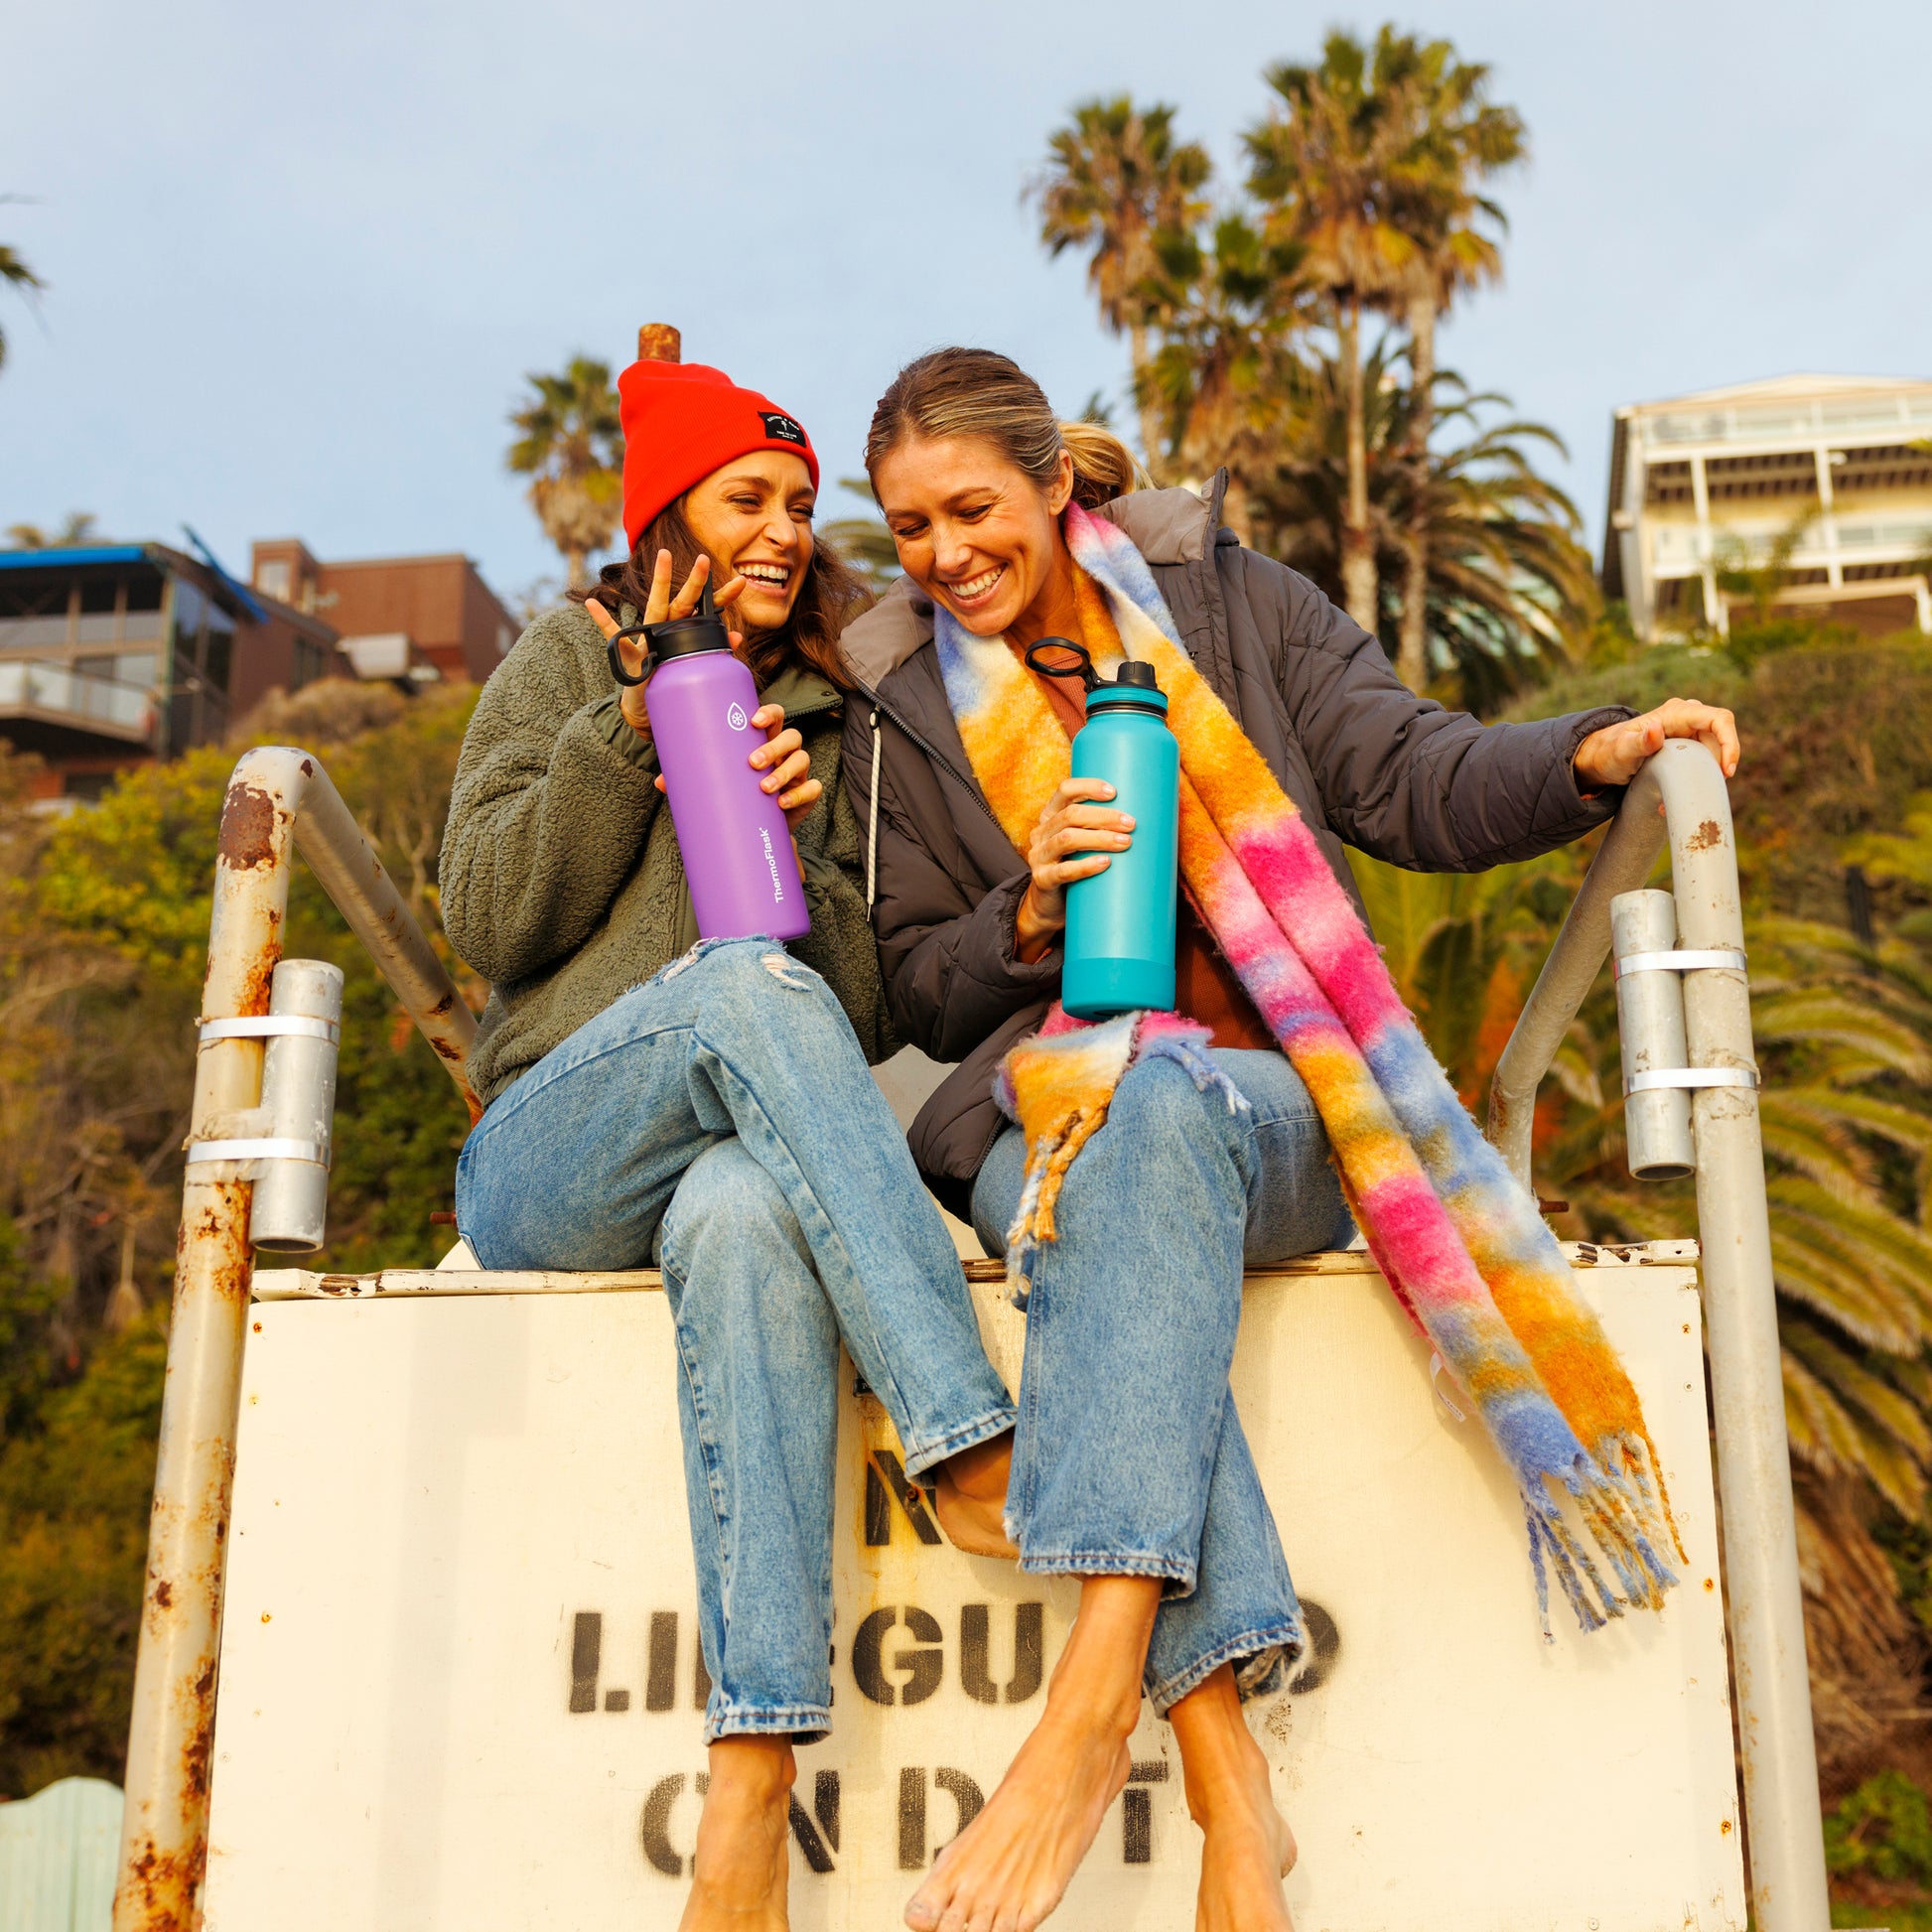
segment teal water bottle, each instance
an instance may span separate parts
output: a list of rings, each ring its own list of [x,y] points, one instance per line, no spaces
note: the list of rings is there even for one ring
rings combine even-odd
[[[1071,744],[1071,775],[1104,780],[1116,789],[1112,804],[1136,819],[1129,849],[1111,854],[1108,869],[1069,886],[1060,1000],[1067,1014],[1080,1019],[1100,1019],[1137,1009],[1172,1010],[1175,994],[1179,747],[1167,722],[1168,703],[1148,663],[1128,660],[1113,683],[1097,677],[1084,647],[1053,637],[1029,649],[1028,665],[1048,675],[1080,677],[1086,689],[1086,722]]]

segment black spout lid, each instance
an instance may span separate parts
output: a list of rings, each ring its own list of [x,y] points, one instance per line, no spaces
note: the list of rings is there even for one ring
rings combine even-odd
[[[715,615],[701,612],[679,620],[670,620],[647,628],[652,661],[660,663],[670,658],[713,650],[731,650],[730,637],[723,621]]]
[[[1158,688],[1155,670],[1151,664],[1140,660],[1127,660],[1122,663],[1115,681],[1120,686],[1128,686],[1152,690]]]
[[[645,627],[653,661],[711,650],[731,650],[730,637],[725,622],[716,614],[710,582],[703,584],[698,611],[684,618],[668,620]]]
[[[708,580],[702,590],[699,610],[683,618],[632,625],[616,633],[607,642],[607,656],[614,679],[621,687],[642,685],[656,666],[669,658],[702,652],[731,649],[730,634],[723,620],[717,617]],[[639,638],[646,653],[644,667],[634,676],[624,667],[620,647],[621,639]]]

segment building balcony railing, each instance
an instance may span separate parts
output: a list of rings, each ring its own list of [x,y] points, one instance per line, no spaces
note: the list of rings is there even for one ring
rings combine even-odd
[[[1823,526],[1815,526],[1787,560],[1793,568],[1828,567],[1834,556],[1843,559],[1855,557],[1862,563],[1895,559],[1903,576],[1924,570],[1924,560],[1932,551],[1932,522],[1847,522],[1836,525],[1836,546],[1828,546]],[[1708,544],[1696,525],[1663,525],[1652,530],[1651,554],[1656,568],[1663,574],[1694,572],[1715,552],[1721,561],[1727,555],[1752,564],[1769,561],[1778,535],[1776,531],[1751,533],[1716,531]]]
[[[60,666],[21,660],[0,661],[0,720],[32,717],[136,744],[150,740],[156,720],[155,698],[148,690],[107,678],[84,674]]]
[[[1833,441],[1912,440],[1932,428],[1932,392],[1832,402],[1821,400],[1781,405],[1663,413],[1638,417],[1642,438],[1650,446],[1729,444],[1771,445]]]

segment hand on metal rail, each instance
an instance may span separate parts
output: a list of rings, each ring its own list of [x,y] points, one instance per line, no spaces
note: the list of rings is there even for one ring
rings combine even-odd
[[[1591,732],[1579,747],[1573,762],[1580,789],[1590,792],[1628,784],[1669,738],[1697,739],[1713,753],[1726,781],[1736,774],[1742,752],[1732,712],[1691,699],[1673,698],[1641,716]]]

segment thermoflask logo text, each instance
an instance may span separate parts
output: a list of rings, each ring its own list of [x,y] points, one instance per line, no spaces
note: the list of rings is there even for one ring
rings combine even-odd
[[[744,731],[748,724],[747,715],[739,704],[735,702],[730,705],[727,715],[728,726],[734,731]]]
[[[772,887],[774,903],[782,902],[784,897],[781,880],[770,834],[760,827],[759,834]]]

